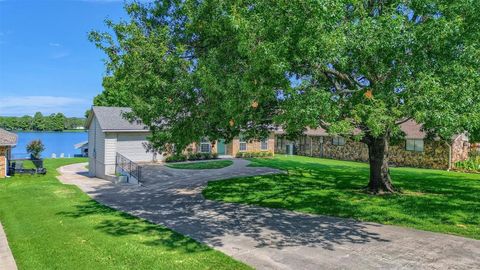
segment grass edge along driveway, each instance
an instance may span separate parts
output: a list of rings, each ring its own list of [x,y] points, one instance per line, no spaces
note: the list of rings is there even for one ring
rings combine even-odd
[[[195,170],[210,169],[219,169],[227,167],[233,164],[233,160],[214,160],[212,161],[187,162],[177,163],[166,164],[167,167],[175,169],[191,169]]]
[[[376,196],[364,193],[363,188],[368,182],[368,165],[363,163],[296,156],[277,156],[272,159],[253,159],[251,166],[263,166],[285,170],[289,174],[281,175],[270,175],[240,178],[209,182],[203,193],[207,199],[236,203],[243,203],[275,208],[279,208],[301,212],[347,218],[384,224],[396,225],[430,231],[451,234],[480,239],[480,174],[472,174],[413,168],[390,168],[394,185],[402,190],[402,194]]]
[[[51,159],[44,162],[49,172],[44,176],[17,176],[4,180],[0,180],[0,217],[8,238],[9,243],[19,269],[250,269],[249,267],[224,254],[166,228],[104,206],[91,199],[76,187],[60,183],[56,178],[56,167],[86,161],[86,159]]]

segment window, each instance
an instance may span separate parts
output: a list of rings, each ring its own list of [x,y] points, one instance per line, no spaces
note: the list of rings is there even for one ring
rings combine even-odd
[[[265,138],[265,140],[262,140],[261,143],[261,150],[266,151],[264,150],[268,150],[268,142]]]
[[[408,151],[423,152],[424,148],[424,141],[421,139],[407,139],[406,142],[406,150]]]
[[[283,149],[283,137],[276,136],[278,137],[275,138],[276,144],[277,149]]]
[[[200,152],[205,153],[210,153],[211,149],[211,145],[209,141],[205,138],[203,138],[200,143]]]
[[[240,136],[239,141],[239,151],[247,151],[247,143],[244,137],[242,136]]]
[[[341,146],[345,145],[345,138],[338,136],[334,137],[332,139],[332,144],[334,145]]]

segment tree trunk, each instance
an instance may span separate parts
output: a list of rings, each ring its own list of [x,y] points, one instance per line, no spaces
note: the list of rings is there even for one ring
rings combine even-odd
[[[369,138],[368,143],[370,171],[370,178],[369,183],[367,187],[368,191],[376,194],[379,193],[391,193],[395,192],[390,176],[388,162],[389,162],[388,151],[389,143],[387,137],[373,138]]]

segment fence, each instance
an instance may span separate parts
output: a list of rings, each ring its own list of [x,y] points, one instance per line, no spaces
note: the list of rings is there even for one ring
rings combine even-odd
[[[8,169],[8,175],[14,176],[16,174],[44,174],[48,171],[43,167],[43,160],[41,159],[15,158],[17,159],[11,159],[9,160]]]
[[[118,173],[122,172],[128,174],[129,178],[129,182],[131,182],[130,180],[132,177],[136,179],[140,185],[141,181],[141,166],[134,162],[117,152],[116,155],[116,166],[115,171]]]

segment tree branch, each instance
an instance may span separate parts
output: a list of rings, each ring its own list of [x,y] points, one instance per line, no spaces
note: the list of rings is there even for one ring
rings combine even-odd
[[[413,117],[409,117],[405,119],[395,123],[395,125],[400,125],[413,119]]]

